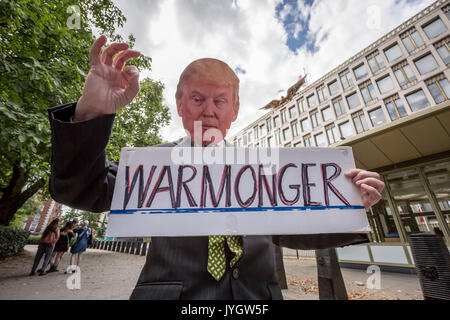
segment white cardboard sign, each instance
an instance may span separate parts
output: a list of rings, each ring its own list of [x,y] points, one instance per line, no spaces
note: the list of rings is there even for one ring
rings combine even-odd
[[[122,148],[107,230],[107,237],[188,236],[214,235],[316,234],[321,233],[365,233],[371,231],[358,188],[344,175],[345,171],[355,167],[351,147],[327,148],[186,148],[178,147],[172,148],[149,147],[145,148]]]

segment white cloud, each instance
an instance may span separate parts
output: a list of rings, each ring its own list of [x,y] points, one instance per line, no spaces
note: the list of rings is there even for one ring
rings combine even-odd
[[[189,62],[202,57],[214,57],[227,62],[233,70],[238,66],[247,72],[239,75],[241,84],[240,91],[241,108],[239,118],[232,126],[230,134],[235,133],[265,113],[259,109],[273,99],[279,98],[282,94],[276,93],[281,89],[285,90],[296,81],[303,68],[307,68],[309,84],[314,81],[355,54],[434,1],[424,0],[411,3],[404,0],[388,0],[373,2],[354,0],[316,0],[312,7],[307,7],[299,0],[299,14],[304,20],[311,13],[308,41],[316,41],[319,50],[313,54],[303,48],[294,53],[286,46],[287,34],[281,22],[276,19],[275,8],[281,0],[262,0],[234,1],[212,0],[208,1],[190,0],[178,1],[174,0],[141,2],[122,0],[113,0],[128,18],[123,33],[132,33],[137,37],[136,48],[153,58],[152,70],[148,75],[154,79],[160,80],[167,86],[164,93],[165,103],[170,107],[172,115],[171,124],[161,130],[164,139],[170,141],[174,140],[184,135],[181,121],[176,112],[174,94],[179,75]],[[367,26],[368,15],[367,8],[373,5],[380,9],[381,14],[380,29]],[[291,8],[286,7],[282,15],[295,14]],[[300,29],[295,29],[297,35]]]

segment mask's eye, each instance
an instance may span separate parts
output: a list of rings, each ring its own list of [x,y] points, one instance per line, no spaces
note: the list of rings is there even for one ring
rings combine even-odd
[[[199,105],[203,102],[203,99],[199,96],[192,96],[191,101],[192,99],[193,104],[198,106]]]
[[[223,98],[219,98],[221,99],[215,99],[214,103],[215,103],[216,106],[220,108],[221,107],[225,106],[227,102],[227,100]]]

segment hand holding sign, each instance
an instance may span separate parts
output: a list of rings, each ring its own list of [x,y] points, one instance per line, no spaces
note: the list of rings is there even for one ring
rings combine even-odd
[[[363,203],[366,209],[370,207],[375,204],[382,198],[381,193],[384,188],[384,183],[380,179],[380,175],[375,172],[366,171],[361,169],[351,169],[344,173],[347,178],[351,178],[353,183],[360,188],[361,195]]]
[[[102,53],[101,48],[105,45],[107,40],[106,36],[101,35],[94,43],[90,51],[90,60],[91,68],[86,79],[83,90],[82,96],[77,104],[74,117],[74,121],[81,121],[90,119],[108,114],[114,114],[126,105],[132,101],[139,91],[139,74],[136,66],[128,66],[122,70],[123,66],[129,59],[140,57],[140,52],[129,49],[129,45],[125,43],[114,43],[108,46]]]

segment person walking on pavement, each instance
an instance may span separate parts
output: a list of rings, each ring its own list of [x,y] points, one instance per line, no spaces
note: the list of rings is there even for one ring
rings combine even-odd
[[[50,262],[50,267],[47,273],[54,272],[58,272],[59,270],[57,268],[64,253],[68,251],[71,239],[73,238],[75,234],[72,229],[76,226],[73,220],[66,223],[66,224],[60,232],[60,236],[55,246]]]
[[[82,227],[80,228],[73,229],[74,233],[78,234],[77,235],[77,239],[71,249],[71,265],[75,265],[75,261],[76,261],[76,265],[79,266],[81,262],[82,258],[81,257],[82,253],[85,252],[88,245],[88,240],[92,232],[90,228],[88,228],[89,221],[83,221],[82,223]]]
[[[30,276],[34,276],[36,274],[36,270],[38,266],[43,255],[45,255],[44,261],[42,267],[39,271],[39,276],[46,275],[45,270],[50,260],[55,245],[59,238],[60,234],[60,230],[58,225],[59,223],[59,218],[55,218],[46,228],[43,233],[41,238],[31,271]]]

